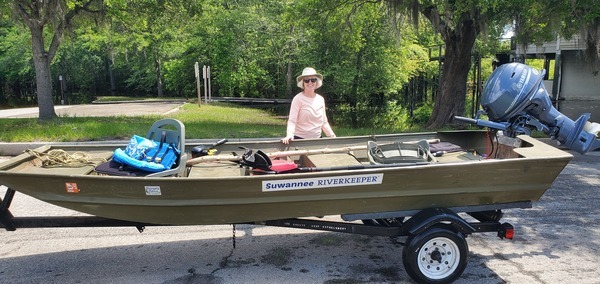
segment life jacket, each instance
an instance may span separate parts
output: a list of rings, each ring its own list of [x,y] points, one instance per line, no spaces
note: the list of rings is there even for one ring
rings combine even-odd
[[[140,170],[151,172],[158,172],[171,169],[178,159],[180,155],[180,150],[175,147],[175,145],[165,142],[166,133],[164,131],[160,142],[155,141],[135,135],[131,139],[127,147],[123,150],[120,148],[116,149],[113,154],[113,160]]]

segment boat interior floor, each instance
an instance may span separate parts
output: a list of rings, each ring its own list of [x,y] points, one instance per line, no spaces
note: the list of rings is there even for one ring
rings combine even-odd
[[[88,164],[74,166],[72,165],[55,166],[47,167],[43,166],[44,156],[52,147],[48,147],[43,149],[35,149],[39,153],[36,157],[29,151],[23,154],[30,160],[28,163],[22,163],[8,169],[9,172],[30,173],[39,173],[57,175],[105,175],[94,170],[97,166],[110,160],[113,152],[109,150],[86,151]],[[289,156],[281,158],[276,158],[273,160],[283,160],[288,163],[293,163],[301,167],[325,168],[334,167],[348,167],[366,165],[372,164],[368,156],[368,151],[365,149],[338,153],[331,153]],[[182,177],[220,177],[252,175],[254,173],[245,167],[240,166],[239,163],[230,161],[208,161],[189,166]],[[454,163],[474,161],[482,161],[483,157],[472,151],[461,150],[461,151],[437,153],[434,163]],[[83,155],[81,152],[71,151],[64,151],[71,155]]]

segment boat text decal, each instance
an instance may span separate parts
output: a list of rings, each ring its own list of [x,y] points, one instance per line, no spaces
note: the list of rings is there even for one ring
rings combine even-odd
[[[160,186],[145,186],[145,191],[146,195],[151,196],[157,196],[161,195],[161,191]]]
[[[349,186],[370,185],[381,184],[383,179],[383,173],[376,174],[350,175],[345,176],[325,177],[312,178],[279,180],[267,181],[262,181],[262,191],[265,192],[310,189],[321,188],[340,187]]]
[[[78,193],[81,191],[78,188],[77,184],[75,183],[69,182],[65,182],[66,190],[68,193]]]

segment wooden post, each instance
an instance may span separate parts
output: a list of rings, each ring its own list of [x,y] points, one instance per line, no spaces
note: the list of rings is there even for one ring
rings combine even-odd
[[[205,65],[203,65],[203,72],[204,88],[204,94],[205,102],[207,102],[207,66]]]
[[[212,101],[211,84],[211,75],[210,66],[208,66],[207,69],[208,86],[208,100],[211,101]]]
[[[201,107],[201,92],[200,88],[201,88],[200,84],[199,67],[199,63],[197,62],[195,62],[194,67],[196,82],[197,87],[197,91],[198,103],[199,107]]]

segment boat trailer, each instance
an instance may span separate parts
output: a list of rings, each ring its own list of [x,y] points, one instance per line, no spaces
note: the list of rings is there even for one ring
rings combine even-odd
[[[323,231],[395,238],[400,237],[407,237],[403,244],[402,258],[404,267],[411,278],[420,283],[442,283],[455,281],[462,274],[467,264],[468,246],[465,238],[474,233],[496,232],[500,239],[512,239],[514,235],[514,227],[508,223],[501,223],[502,209],[513,208],[532,208],[531,201],[524,202],[445,208],[431,208],[416,210],[358,214],[345,214],[341,215],[343,221],[328,221],[316,219],[295,218],[242,223],[233,225],[242,225],[240,224],[290,228]],[[16,191],[8,187],[4,199],[0,198],[0,224],[7,231],[14,231],[18,228],[112,227],[135,227],[141,233],[149,226],[172,226],[168,225],[133,222],[104,218],[96,216],[76,216],[14,217],[9,209]],[[461,217],[458,213],[466,213],[471,221]]]

